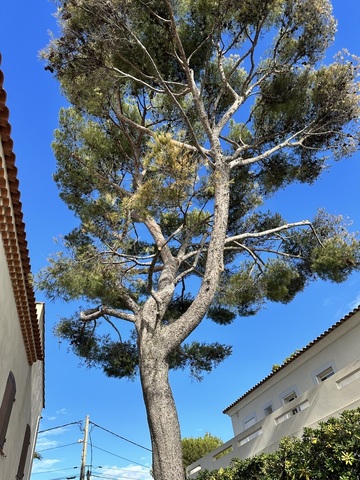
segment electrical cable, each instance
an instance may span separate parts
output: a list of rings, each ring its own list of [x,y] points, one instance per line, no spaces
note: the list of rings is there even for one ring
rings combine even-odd
[[[57,429],[65,427],[71,425],[78,424],[78,425],[82,423],[82,421],[76,421],[78,422],[73,422],[59,426],[54,427],[47,429],[42,430],[38,432],[39,434],[42,433]]]
[[[52,470],[37,472],[31,473],[31,476],[41,474],[47,473],[51,473],[55,472],[68,470],[72,469],[76,469],[80,468],[77,466],[72,467],[64,468],[60,469]]]
[[[91,424],[113,435],[125,441],[141,448],[150,452],[152,452],[152,450],[137,443],[130,440],[126,438],[99,425],[91,421],[90,422]]]
[[[150,468],[149,467],[145,465],[127,458],[120,456],[114,453],[113,453],[101,448],[94,445],[93,444],[93,448],[95,448],[109,454],[114,456],[132,463],[146,468]]]
[[[93,448],[97,449],[121,459],[132,463],[133,464],[149,469],[148,466],[119,455],[96,446],[92,444],[91,431],[90,433],[90,441],[88,444],[91,448],[91,463],[92,465],[93,453]],[[97,424],[91,421],[90,422],[93,426],[105,431],[110,434],[138,447],[151,452],[151,449],[137,443],[124,437]],[[71,425],[80,425],[83,423],[80,421],[76,422],[73,422],[55,427],[39,431],[39,433],[43,433],[49,431],[65,427]],[[39,450],[39,453],[60,448],[77,444],[80,442],[75,442],[71,443],[41,450]],[[122,478],[130,479],[134,477],[120,477]],[[58,471],[67,470],[65,469],[61,469]],[[51,479],[54,480],[63,480],[61,479]],[[46,473],[44,472],[37,472],[40,473]],[[72,468],[77,468],[76,466]]]
[[[38,450],[38,454],[39,453],[47,451],[65,447],[77,444],[79,444],[79,442],[75,442],[67,444],[66,444],[53,447],[47,448],[48,449]]]
[[[70,477],[60,477],[53,479],[49,479],[52,480],[68,480],[77,478],[72,476]]]
[[[114,471],[125,472],[123,471],[127,469],[126,468],[108,467],[98,466],[100,467],[95,467],[95,470],[101,469],[106,468],[104,469],[108,468],[112,471]],[[94,475],[102,473],[100,472],[95,472]],[[150,467],[148,465],[146,468],[150,471]],[[140,472],[135,472],[135,471],[133,472],[137,474]]]
[[[90,465],[92,468],[93,460],[93,446],[91,434],[92,430],[92,427],[89,431],[90,448]],[[92,471],[93,470],[89,469],[91,475],[92,472]]]
[[[116,477],[104,475],[104,474],[100,476],[93,473],[92,476],[96,478],[104,479],[109,480],[118,480],[122,479],[131,480],[136,480],[140,477],[136,476],[138,477],[119,476],[116,476]]]

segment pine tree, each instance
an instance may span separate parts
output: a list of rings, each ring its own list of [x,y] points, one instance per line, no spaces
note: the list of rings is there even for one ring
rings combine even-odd
[[[169,368],[189,367],[196,378],[209,371],[232,352],[230,345],[184,342],[205,317],[226,326],[238,316],[255,314],[266,300],[288,303],[315,277],[340,283],[359,265],[359,243],[341,219],[320,210],[314,219],[288,223],[279,213],[266,211],[266,200],[292,182],[313,183],[323,171],[328,157],[338,159],[352,154],[360,141],[356,123],[359,112],[356,60],[343,52],[328,66],[322,60],[335,35],[336,24],[327,0],[58,0],[58,15],[61,32],[43,53],[47,69],[54,73],[71,105],[62,111],[53,146],[58,163],[55,178],[62,198],[80,222],[64,239],[64,249],[52,258],[41,274],[37,285],[52,298],[86,301],[87,308],[60,322],[56,330],[89,365],[101,366],[107,375],[122,378],[140,374],[153,448],[153,472],[156,480],[183,480],[183,472],[179,423],[168,377]],[[128,338],[122,332],[123,321],[134,327]]]

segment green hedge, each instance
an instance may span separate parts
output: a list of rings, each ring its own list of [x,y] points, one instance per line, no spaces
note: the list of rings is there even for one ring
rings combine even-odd
[[[360,409],[345,411],[337,418],[331,418],[325,422],[320,423],[316,429],[305,428],[302,438],[285,437],[281,442],[277,451],[270,454],[263,454],[244,460],[234,459],[229,467],[220,469],[216,471],[202,471],[195,479],[200,480],[332,480],[360,480]]]

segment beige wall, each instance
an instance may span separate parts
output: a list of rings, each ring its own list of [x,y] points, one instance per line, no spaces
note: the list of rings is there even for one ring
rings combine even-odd
[[[32,441],[29,448],[24,480],[29,479],[29,470],[31,462],[31,455],[38,421],[43,405],[43,362],[38,361],[29,367],[13,295],[12,287],[7,268],[7,264],[0,234],[0,290],[1,294],[0,323],[1,328],[0,341],[0,403],[2,400],[9,372],[13,372],[16,383],[16,395],[7,432],[6,441],[4,448],[4,453],[7,457],[0,456],[0,480],[14,479],[17,471],[26,425],[30,424]],[[41,319],[43,315],[43,308],[40,304],[38,311]]]

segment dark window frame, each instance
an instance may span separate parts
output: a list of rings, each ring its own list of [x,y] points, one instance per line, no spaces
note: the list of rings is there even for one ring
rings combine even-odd
[[[316,376],[317,380],[319,384],[325,381],[329,378],[335,374],[334,368],[330,365],[330,366],[326,368],[318,374]]]
[[[16,391],[16,383],[14,375],[10,370],[8,377],[2,401],[0,408],[0,454],[3,454],[3,451],[6,440],[6,436],[7,432],[13,405],[15,401]]]
[[[30,444],[31,436],[31,429],[29,424],[26,425],[26,426],[23,443],[17,472],[16,477],[17,480],[22,480],[24,476],[24,472]]]

